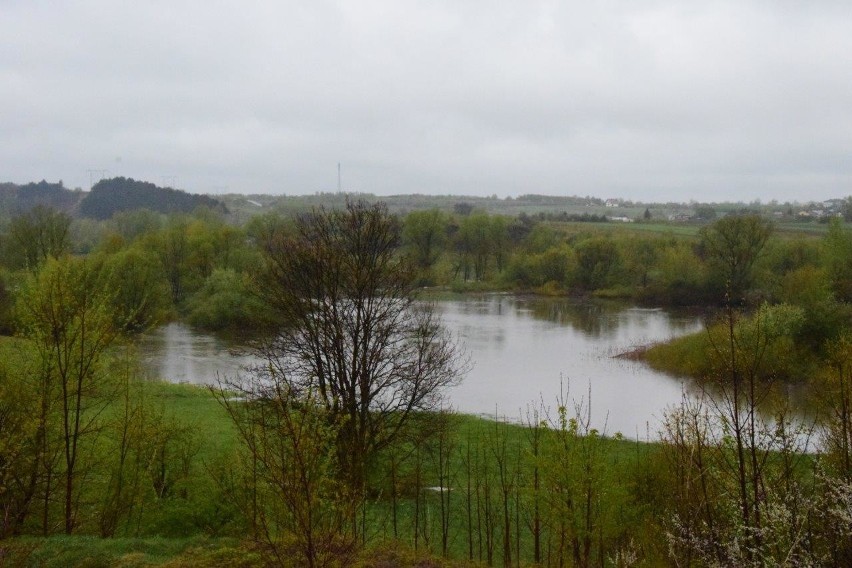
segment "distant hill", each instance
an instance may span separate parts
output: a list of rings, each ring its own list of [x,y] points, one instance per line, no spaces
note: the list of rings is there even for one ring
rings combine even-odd
[[[81,201],[79,212],[81,216],[99,219],[107,219],[117,212],[143,208],[162,213],[189,213],[201,206],[226,213],[227,209],[224,204],[208,196],[191,194],[171,188],[158,186],[150,182],[138,181],[131,178],[118,177],[99,181],[94,185],[88,195]]]
[[[82,192],[70,190],[64,187],[62,181],[51,183],[44,180],[36,183],[32,182],[24,185],[20,185],[12,183],[0,183],[0,210],[6,213],[14,215],[26,212],[38,205],[43,205],[67,212],[72,212],[82,198]]]

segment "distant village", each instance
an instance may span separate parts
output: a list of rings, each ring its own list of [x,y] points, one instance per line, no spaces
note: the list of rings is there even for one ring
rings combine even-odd
[[[845,199],[836,198],[818,202],[786,204],[760,204],[755,207],[779,220],[826,221],[833,217],[844,217],[844,208],[849,202]],[[715,217],[717,212],[712,205],[682,204],[680,210],[670,213],[666,217],[668,221],[675,222],[706,221]],[[607,209],[630,208],[636,209],[637,203],[617,198],[606,199],[604,204]],[[633,222],[637,218],[626,215],[608,214],[607,219],[614,222]],[[728,209],[730,204],[726,204],[717,213],[722,213]]]

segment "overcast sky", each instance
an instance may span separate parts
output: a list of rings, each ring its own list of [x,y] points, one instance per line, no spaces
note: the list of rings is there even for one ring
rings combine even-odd
[[[91,169],[176,186],[193,192],[302,193],[337,190],[337,164],[341,162],[343,190],[381,194],[426,193],[513,196],[525,193],[619,197],[643,201],[786,200],[824,199],[852,194],[852,3],[809,1],[543,1],[457,0],[412,2],[391,0],[273,2],[167,1],[68,1],[0,0],[0,181],[63,180],[66,186],[89,189]]]

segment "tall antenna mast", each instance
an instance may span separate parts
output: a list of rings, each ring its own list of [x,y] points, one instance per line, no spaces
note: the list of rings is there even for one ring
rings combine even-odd
[[[337,165],[338,173],[338,193],[342,193],[341,173],[341,165],[339,161]]]

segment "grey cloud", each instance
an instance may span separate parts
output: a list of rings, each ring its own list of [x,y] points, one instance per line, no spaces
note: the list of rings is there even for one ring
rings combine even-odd
[[[851,9],[842,3],[750,2],[520,2],[263,2],[242,4],[180,1],[124,4],[92,0],[72,3],[16,2],[0,4],[0,52],[0,163],[11,181],[62,178],[68,185],[88,186],[87,168],[109,168],[112,173],[159,181],[161,175],[177,175],[182,188],[202,192],[227,186],[230,191],[303,193],[336,188],[336,162],[343,162],[346,188],[381,193],[411,192],[509,194],[527,192],[617,195],[635,199],[802,199],[850,194],[852,135]]]

